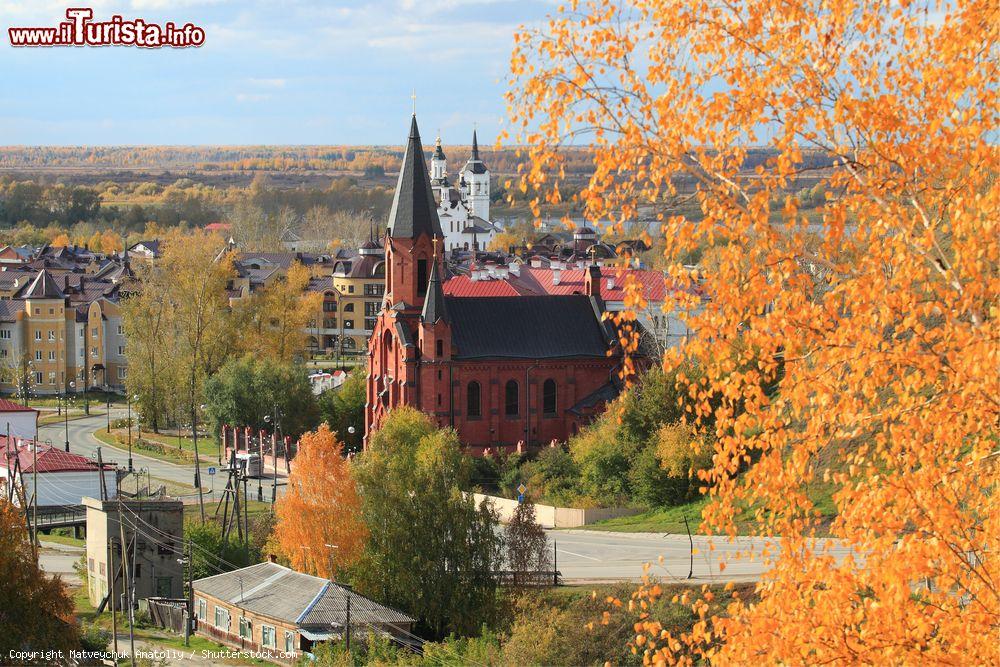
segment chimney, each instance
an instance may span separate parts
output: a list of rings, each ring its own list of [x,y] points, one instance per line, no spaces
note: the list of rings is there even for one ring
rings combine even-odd
[[[561,270],[558,268],[552,268],[552,284],[557,287],[560,283],[561,275]]]
[[[510,264],[508,268],[509,268],[509,273],[514,276],[519,276],[520,272],[520,264],[516,262]]]
[[[478,269],[474,268],[473,267],[470,271],[470,280],[475,282],[479,280],[479,273]]]
[[[540,268],[542,263],[540,257],[534,256],[531,259],[530,263],[532,268]]]
[[[600,298],[600,290],[601,268],[595,265],[587,269],[585,281],[585,289],[587,296]]]

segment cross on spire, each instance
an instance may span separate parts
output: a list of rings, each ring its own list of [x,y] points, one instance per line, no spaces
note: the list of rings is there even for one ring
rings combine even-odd
[[[412,103],[413,115],[415,115],[416,111],[416,103],[417,95],[415,91],[415,89],[413,89],[411,96]]]

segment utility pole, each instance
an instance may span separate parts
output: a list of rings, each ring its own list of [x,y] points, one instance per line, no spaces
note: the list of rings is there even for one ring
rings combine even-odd
[[[107,500],[107,491],[103,465],[101,448],[99,445],[96,449],[98,464],[100,481],[101,499],[103,501]]]
[[[349,654],[351,653],[351,587],[344,587],[347,593],[346,616],[346,648]]]
[[[553,539],[553,585],[558,587],[558,562],[557,541]]]
[[[192,544],[189,538],[186,545],[187,546],[188,574],[188,596],[187,605],[188,611],[185,626],[185,631],[184,642],[185,646],[189,646],[194,620],[194,603],[193,580],[193,553]]]
[[[689,539],[689,572],[687,578],[689,579],[693,578],[693,557],[694,553],[693,540],[686,515],[684,515],[684,521],[686,529]]]
[[[111,607],[113,631],[112,633],[113,639],[113,651],[117,656],[118,652],[117,627],[117,616],[114,595],[115,584],[117,579],[117,574],[114,565],[114,551],[112,547],[113,542],[113,538],[108,536],[108,570],[107,574],[109,583],[109,587],[107,599]]]
[[[33,482],[32,505],[32,511],[33,515],[32,522],[32,541],[37,562],[39,547],[37,534],[38,534],[37,512],[38,504],[38,474],[37,451],[38,442],[36,437],[33,441]]]
[[[129,584],[130,580],[129,576],[128,559],[128,554],[126,554],[121,493],[117,494],[118,508],[118,518],[120,537],[120,547],[122,550],[122,562],[123,580],[125,596],[128,603],[129,636],[130,644],[130,657],[132,667],[135,667],[134,622],[134,612],[129,593],[131,589]]]

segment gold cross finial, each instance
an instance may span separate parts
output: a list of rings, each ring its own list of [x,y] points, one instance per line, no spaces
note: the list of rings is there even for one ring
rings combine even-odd
[[[432,242],[433,244],[433,255],[435,260],[436,260],[438,253],[438,247],[439,239],[435,237]]]
[[[414,88],[411,95],[413,111],[414,116],[416,112],[416,102],[417,96]]]

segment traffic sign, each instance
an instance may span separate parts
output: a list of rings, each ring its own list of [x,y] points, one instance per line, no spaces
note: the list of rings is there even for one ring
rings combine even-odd
[[[523,496],[524,493],[526,492],[527,488],[522,482],[517,488],[519,494]]]
[[[207,469],[208,475],[213,476],[215,475],[217,471],[216,467],[212,466]]]

